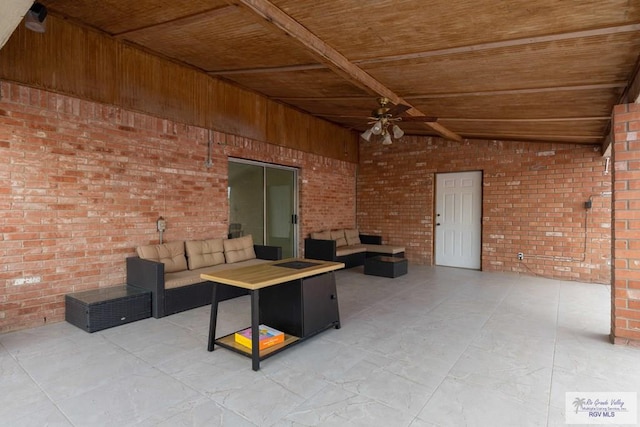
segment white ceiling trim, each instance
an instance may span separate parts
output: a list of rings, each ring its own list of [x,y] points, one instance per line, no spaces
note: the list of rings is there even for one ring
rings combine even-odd
[[[2,13],[0,13],[0,49],[5,45],[14,31],[21,22],[24,16],[33,3],[33,0],[2,0]]]

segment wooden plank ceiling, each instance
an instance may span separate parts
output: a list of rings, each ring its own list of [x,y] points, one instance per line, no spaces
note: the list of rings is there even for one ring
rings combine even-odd
[[[184,3],[171,0],[41,0],[53,15],[89,26],[120,40],[226,80],[345,127],[364,132],[379,95],[412,107],[404,116],[435,116],[438,122],[400,122],[407,135],[441,135],[451,139],[472,138],[503,140],[551,141],[590,144],[602,143],[610,132],[612,107],[617,103],[636,101],[627,96],[637,72],[640,49],[640,2],[625,0],[552,0],[522,1],[486,0],[478,3],[461,0],[404,1],[398,0],[192,0]]]

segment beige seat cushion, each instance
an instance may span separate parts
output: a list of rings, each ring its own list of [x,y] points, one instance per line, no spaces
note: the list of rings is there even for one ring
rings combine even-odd
[[[139,257],[145,259],[163,263],[164,267],[165,273],[175,272],[187,270],[187,264],[185,254],[185,245],[183,241],[174,242],[156,245],[148,245],[137,247],[137,253]]]
[[[269,260],[255,259],[245,261],[238,264],[228,264],[224,263],[213,266],[200,268],[195,270],[187,270],[173,273],[165,274],[165,289],[171,289],[203,282],[204,280],[200,276],[201,274],[233,268],[240,268],[246,266],[257,265],[255,264],[270,262]]]
[[[256,258],[256,256],[253,244],[252,236],[248,235],[243,237],[225,240],[223,242],[226,263],[230,264]]]
[[[345,237],[345,233],[343,229],[339,230],[334,230],[330,232],[331,235],[331,239],[336,241],[336,247],[347,246],[347,242]]]
[[[405,247],[399,246],[387,245],[365,244],[363,246],[366,248],[367,252],[379,253],[384,254],[392,255],[400,253],[405,252]]]
[[[359,233],[357,229],[347,229],[344,231],[346,240],[348,246],[354,245],[358,245],[362,242],[361,241],[359,237]]]
[[[331,235],[329,231],[322,231],[320,232],[316,232],[310,233],[310,237],[313,239],[322,240],[332,240]]]
[[[344,256],[356,253],[364,252],[368,251],[367,250],[366,246],[362,245],[352,245],[348,246],[343,246],[339,248],[336,248],[336,256]]]
[[[225,263],[225,260],[223,242],[222,238],[218,239],[211,239],[185,242],[188,266],[189,270],[194,270],[199,268],[212,266]]]

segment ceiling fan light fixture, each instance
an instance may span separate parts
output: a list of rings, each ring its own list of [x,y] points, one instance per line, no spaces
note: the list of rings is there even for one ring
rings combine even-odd
[[[45,20],[47,16],[47,9],[42,3],[35,2],[28,11],[25,16],[25,27],[30,30],[40,33],[44,33],[46,29],[46,24]]]
[[[384,97],[377,98],[379,106],[378,110],[373,110],[372,115],[368,118],[372,121],[368,122],[371,127],[361,134],[362,138],[369,142],[373,137],[373,135],[381,137],[375,139],[381,141],[383,145],[391,145],[394,139],[398,140],[406,134],[397,123],[403,119],[399,115],[413,107],[402,104],[398,104],[392,107],[389,106],[390,100]],[[426,115],[424,118],[427,119]]]
[[[373,132],[371,128],[369,129],[368,129],[364,132],[361,135],[361,136],[365,141],[370,142]]]
[[[373,134],[376,135],[380,135],[383,131],[383,125],[381,120],[377,120],[371,129]]]
[[[393,136],[396,139],[398,139],[404,136],[404,131],[396,124],[394,124],[392,128]]]

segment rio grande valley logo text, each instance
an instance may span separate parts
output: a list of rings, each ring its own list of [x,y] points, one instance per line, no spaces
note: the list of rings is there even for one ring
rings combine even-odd
[[[586,398],[576,397],[573,402],[573,406],[575,407],[575,413],[577,414],[581,412],[588,412],[588,417],[607,417],[612,418],[616,416],[616,413],[622,412],[626,412],[625,404],[622,399],[608,399],[604,400],[596,399],[594,400]]]
[[[620,425],[637,425],[637,409],[638,405],[637,396],[637,392],[613,392],[565,392],[565,422],[568,424],[585,424],[592,425],[597,424]]]

